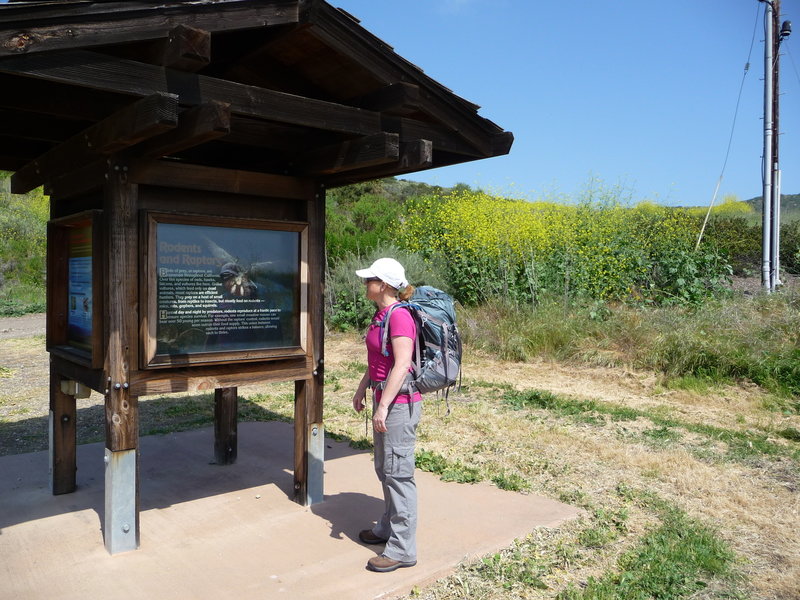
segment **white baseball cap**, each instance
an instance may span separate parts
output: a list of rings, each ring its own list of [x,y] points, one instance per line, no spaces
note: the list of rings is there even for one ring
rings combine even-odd
[[[394,288],[399,290],[405,288],[409,285],[406,279],[404,268],[397,260],[390,258],[380,258],[374,262],[370,267],[356,271],[357,276],[365,279],[372,278],[377,278]]]

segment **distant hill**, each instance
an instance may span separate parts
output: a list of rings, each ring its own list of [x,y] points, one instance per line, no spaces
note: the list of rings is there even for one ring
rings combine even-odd
[[[781,194],[781,213],[796,213],[800,212],[800,194],[786,195],[788,194]],[[748,204],[752,206],[757,213],[762,213],[763,204],[762,200],[763,196],[759,196],[745,201]]]

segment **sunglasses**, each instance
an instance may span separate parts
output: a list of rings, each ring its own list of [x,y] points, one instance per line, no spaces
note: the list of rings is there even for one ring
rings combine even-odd
[[[382,280],[379,278],[375,277],[371,277],[363,280],[364,283],[367,284],[371,282],[379,282]]]

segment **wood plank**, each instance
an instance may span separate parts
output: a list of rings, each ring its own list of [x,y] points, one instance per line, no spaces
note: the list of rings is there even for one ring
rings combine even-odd
[[[311,360],[307,357],[303,357],[250,364],[234,364],[164,370],[139,371],[131,374],[131,393],[138,396],[189,391],[207,391],[219,388],[234,387],[254,384],[305,379],[311,377]]]
[[[126,164],[115,163],[110,170],[104,196],[106,274],[104,279],[106,283],[106,320],[104,328],[106,339],[106,353],[104,370],[108,379],[108,391],[105,396],[106,422],[106,448],[115,452],[137,448],[138,442],[138,398],[130,391],[130,373],[138,370],[138,293],[136,276],[138,261],[138,223],[136,207],[137,186],[128,182]]]
[[[215,389],[214,451],[216,465],[227,465],[236,463],[238,449],[237,431],[238,421],[237,388],[233,387]]]
[[[183,150],[197,146],[207,141],[225,136],[230,132],[230,104],[211,102],[188,109],[179,115],[179,122],[177,127],[162,134],[147,140],[131,148],[131,154],[139,158],[158,158],[177,153]]]
[[[138,161],[131,164],[131,169],[129,173],[130,180],[145,185],[154,185],[186,189],[192,189],[279,198],[304,200],[313,189],[313,182],[307,179],[278,175],[274,175],[235,170],[231,170],[195,165],[176,164],[167,162],[149,161]]]
[[[213,2],[122,3],[96,2],[43,3],[39,5],[4,6],[0,14],[0,56],[98,46],[112,45],[165,37],[171,29],[181,25],[211,32],[221,32],[298,23],[298,0],[250,0],[246,2],[231,0],[217,0]]]
[[[71,170],[64,174],[50,179],[44,185],[44,192],[50,196],[53,202],[59,202],[71,197],[91,191],[102,187],[105,182],[105,175],[108,170],[108,157],[102,157],[89,162],[84,166]]]
[[[211,35],[209,31],[190,27],[180,24],[169,32],[168,38],[158,50],[158,54],[152,63],[180,71],[191,72],[198,71],[209,64],[211,60]]]
[[[65,283],[68,279],[68,232],[65,228],[56,226],[52,221],[47,223],[47,265],[46,292],[47,311],[46,326],[46,346],[48,350],[53,346],[67,344],[67,327],[68,287]]]
[[[51,490],[54,495],[70,493],[76,490],[76,436],[76,402],[75,397],[64,393],[61,388],[62,377],[51,365],[50,372],[50,443],[51,477]]]
[[[491,137],[493,156],[498,156],[505,155],[509,153],[514,140],[514,136],[512,132],[503,132]]]
[[[314,176],[331,174],[395,162],[399,159],[400,151],[399,134],[381,133],[317,149],[295,157],[292,162],[297,165],[296,169],[299,174]]]
[[[398,82],[386,86],[369,94],[348,100],[348,104],[362,108],[379,112],[410,112],[419,110],[421,103],[420,86],[405,82]]]
[[[52,348],[50,351],[50,359],[52,367],[65,378],[77,381],[90,388],[101,393],[105,393],[107,382],[103,371],[99,369],[93,369],[87,366],[80,365],[70,358],[66,352],[62,352],[60,348]]]
[[[140,100],[87,129],[47,152],[21,169],[12,176],[12,192],[17,193],[25,193],[42,184],[49,179],[59,176],[83,165],[100,155],[107,155],[146,139],[176,126],[178,122],[178,110],[177,95],[157,93]]]
[[[428,123],[403,117],[384,116],[382,120],[382,130],[399,134],[401,141],[409,141],[422,139],[429,140],[433,143],[434,149],[475,158],[485,158],[474,147],[467,143],[452,131],[433,123]]]
[[[367,180],[383,178],[428,169],[434,166],[434,155],[432,142],[428,140],[417,140],[410,142],[402,142],[400,148],[400,155],[397,161],[384,165],[348,172],[337,173],[321,179],[327,187],[335,187]]]
[[[0,72],[25,75],[46,80],[102,90],[141,96],[147,96],[157,93],[173,93],[178,95],[181,105],[195,105],[211,101],[230,102],[232,113],[313,128],[357,135],[375,134],[381,131],[380,114],[352,107],[189,73],[183,73],[156,66],[81,50],[71,50],[53,54],[39,54],[9,57],[0,61]]]

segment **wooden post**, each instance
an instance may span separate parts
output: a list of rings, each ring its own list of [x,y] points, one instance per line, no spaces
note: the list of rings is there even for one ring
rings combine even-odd
[[[305,506],[323,501],[324,443],[323,410],[324,380],[324,306],[323,299],[325,216],[325,190],[320,185],[314,199],[308,201],[309,237],[308,263],[310,275],[308,285],[308,343],[312,354],[314,367],[312,379],[295,381],[295,476],[294,480],[295,500]]]
[[[61,388],[62,377],[51,367],[50,374],[49,450],[50,456],[50,485],[52,493],[56,495],[70,493],[76,490],[76,405],[75,396],[64,393]]]
[[[237,458],[238,444],[237,438],[238,416],[237,387],[215,388],[215,422],[214,431],[215,435],[214,450],[216,464],[223,465],[235,464]]]
[[[106,458],[104,535],[106,548],[112,554],[138,548],[139,541],[138,446],[138,399],[130,394],[129,372],[138,368],[137,324],[138,290],[138,225],[136,207],[138,187],[127,182],[127,164],[112,161],[105,190],[104,205],[106,231],[105,246],[106,274],[106,322],[104,330],[107,336],[105,367]]]

